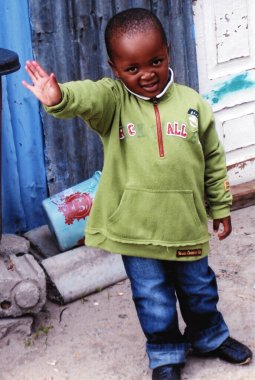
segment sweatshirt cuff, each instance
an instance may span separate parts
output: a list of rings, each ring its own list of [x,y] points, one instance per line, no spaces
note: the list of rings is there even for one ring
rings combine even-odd
[[[219,205],[216,209],[211,208],[210,212],[210,216],[213,220],[216,219],[221,219],[227,217],[231,214],[230,207],[231,206],[225,206],[225,205],[221,207]]]

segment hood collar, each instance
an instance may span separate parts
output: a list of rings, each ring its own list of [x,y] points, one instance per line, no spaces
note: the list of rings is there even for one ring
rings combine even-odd
[[[174,75],[172,70],[169,66],[169,79],[166,85],[161,93],[154,97],[152,97],[158,99],[160,98],[164,95],[173,82],[174,78]],[[122,82],[124,86],[128,91],[128,92],[141,99],[146,100],[150,100],[153,98],[142,96],[133,92]]]

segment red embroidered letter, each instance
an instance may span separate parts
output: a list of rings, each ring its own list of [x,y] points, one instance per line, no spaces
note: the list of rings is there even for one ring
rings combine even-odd
[[[170,121],[167,125],[167,135],[174,135],[174,132],[171,124]]]
[[[180,136],[181,132],[179,130],[179,124],[180,123],[176,122],[174,124],[174,134],[178,136]]]
[[[181,137],[186,138],[187,136],[186,129],[186,125],[184,124],[182,124],[181,129]]]
[[[119,136],[120,140],[125,138],[124,130],[123,127],[119,127]]]
[[[131,123],[127,125],[128,132],[130,136],[134,136],[136,133],[134,124]]]

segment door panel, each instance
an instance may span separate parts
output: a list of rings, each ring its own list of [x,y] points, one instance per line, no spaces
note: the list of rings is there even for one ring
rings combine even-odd
[[[255,71],[255,23],[253,22],[255,14],[255,2],[251,0],[196,0],[193,4],[197,54],[200,93],[211,103],[215,115],[217,131],[225,149],[230,183],[237,184],[253,180],[255,176]]]

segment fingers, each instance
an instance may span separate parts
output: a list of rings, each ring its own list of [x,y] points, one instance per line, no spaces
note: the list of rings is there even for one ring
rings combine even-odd
[[[46,78],[49,76],[46,71],[44,71],[42,67],[35,61],[27,61],[25,67],[26,70],[28,74],[33,82],[34,83],[38,80],[42,78]]]
[[[39,101],[43,101],[43,99],[38,91],[37,87],[34,85],[32,85],[28,83],[24,80],[23,79],[22,84],[23,86],[30,91],[31,91],[31,92]]]
[[[31,85],[24,80],[22,81],[22,85],[28,89],[28,90],[32,91],[32,90],[34,86]]]
[[[35,73],[34,73],[35,71],[33,67],[32,62],[28,61],[27,60],[25,67],[25,69],[26,71],[33,83],[35,83],[37,78],[36,77]]]
[[[43,78],[43,77],[47,77],[49,76],[47,72],[35,61],[32,61],[32,65],[36,71],[36,74]]]
[[[229,236],[232,230],[231,219],[230,215],[229,217],[224,218],[220,219],[215,219],[213,222],[213,229],[215,233],[217,233],[219,240],[222,240]]]
[[[52,86],[56,86],[57,85],[58,87],[58,83],[54,73],[51,73],[49,76],[49,81]]]

